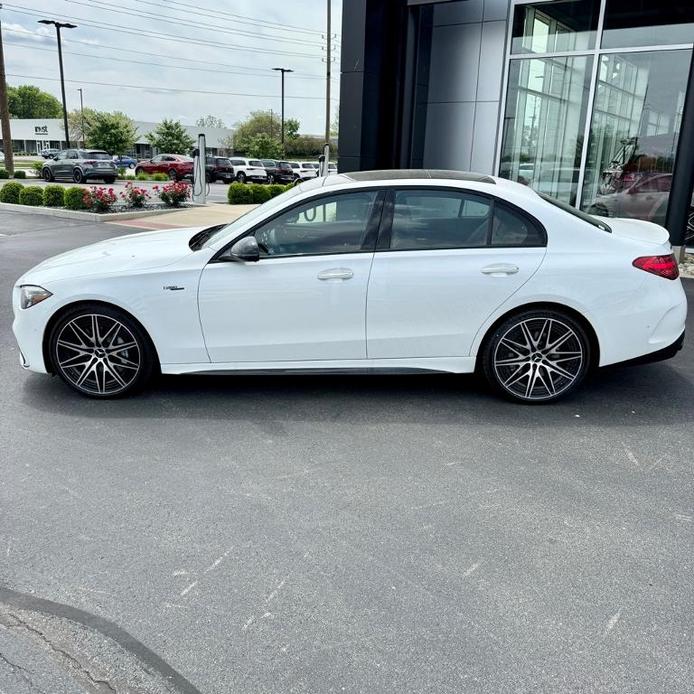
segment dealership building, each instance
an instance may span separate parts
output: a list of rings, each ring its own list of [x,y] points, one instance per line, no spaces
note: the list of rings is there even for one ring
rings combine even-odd
[[[61,118],[51,119],[10,119],[12,138],[13,151],[36,155],[46,148],[64,149],[68,147],[65,136],[63,122]],[[208,152],[214,155],[227,152],[225,147],[233,134],[233,129],[192,126],[183,126],[192,138],[196,139],[199,133],[205,133]],[[147,135],[157,127],[158,123],[139,121],[134,121],[138,136],[133,149],[130,153],[140,158],[152,157],[156,153],[147,140]]]
[[[673,244],[681,246],[688,223],[694,232],[694,83],[692,65],[694,34],[694,4],[693,0],[351,0],[343,5],[342,65],[340,119],[340,170],[391,168],[428,168],[470,170],[514,179],[590,212],[611,216],[626,216],[654,221],[669,228]]]

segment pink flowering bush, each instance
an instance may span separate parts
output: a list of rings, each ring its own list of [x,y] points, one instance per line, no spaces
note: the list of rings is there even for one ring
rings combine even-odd
[[[135,186],[129,181],[125,186],[125,190],[120,193],[120,197],[128,207],[137,208],[142,208],[150,198],[149,192],[144,188]]]
[[[189,184],[182,182],[173,182],[160,188],[159,186],[153,186],[153,189],[165,205],[173,207],[178,207],[184,202],[189,199],[191,191]]]
[[[113,205],[118,200],[113,188],[95,187],[89,189],[85,189],[83,195],[83,201],[85,208],[97,212],[108,212]]]

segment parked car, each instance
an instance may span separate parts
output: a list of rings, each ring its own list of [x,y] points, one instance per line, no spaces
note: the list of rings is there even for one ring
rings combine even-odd
[[[111,157],[106,151],[99,150],[69,149],[58,152],[53,158],[46,161],[42,166],[41,175],[44,180],[48,182],[58,179],[68,179],[78,183],[96,179],[102,180],[108,184],[113,183],[117,175],[117,169]]]
[[[206,156],[206,181],[213,182],[220,180],[227,184],[235,179],[235,172],[229,158],[223,157]]]
[[[137,164],[137,159],[133,157],[126,155],[119,155],[121,156],[114,155],[113,160],[117,168],[125,168],[134,169]]]
[[[46,148],[41,150],[40,154],[43,158],[47,159],[51,159],[55,157],[61,150],[54,148]]]
[[[187,178],[192,178],[194,161],[191,157],[175,154],[159,154],[146,161],[141,161],[136,164],[135,171],[135,175],[142,173],[150,174],[159,173],[163,173],[168,175],[169,179],[178,181]]]
[[[276,160],[263,159],[261,162],[266,171],[268,179],[268,183],[280,182],[278,178],[278,163]]]
[[[293,170],[296,175],[295,180],[306,180],[314,178],[318,175],[317,164],[315,169],[312,164],[306,166],[298,162],[290,161],[289,163]]]
[[[312,169],[318,172],[319,170],[319,164],[316,162],[300,162],[300,165],[302,169]]]
[[[590,370],[627,360],[653,361],[673,357],[683,343],[687,304],[667,231],[652,223],[623,219],[603,221],[517,183],[478,174],[426,171],[366,171],[313,180],[294,187],[229,224],[133,234],[106,240],[47,259],[18,278],[13,291],[14,330],[23,367],[38,373],[55,373],[77,393],[97,398],[125,395],[145,386],[153,374],[327,371],[353,373],[430,371],[456,373],[482,372],[496,391],[520,403],[548,403],[574,391]]]
[[[286,184],[295,182],[298,178],[297,174],[289,161],[278,161],[276,171],[273,176],[274,182]]]
[[[337,164],[333,162],[329,162],[328,165],[329,174],[330,173],[337,173]]]
[[[231,157],[230,161],[234,171],[235,179],[239,182],[244,183],[248,181],[260,183],[268,183],[268,174],[261,160],[236,157]]]

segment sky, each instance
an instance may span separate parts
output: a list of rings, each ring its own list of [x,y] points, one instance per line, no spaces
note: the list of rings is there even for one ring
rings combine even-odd
[[[37,24],[42,18],[77,24],[76,29],[62,29],[67,109],[79,108],[79,87],[83,88],[84,106],[104,111],[121,110],[135,120],[156,121],[170,117],[192,126],[199,117],[212,113],[230,127],[254,110],[281,110],[280,75],[271,68],[284,67],[295,71],[286,75],[285,117],[299,118],[302,133],[319,135],[325,128],[325,47],[327,0],[9,0],[0,11],[8,85],[33,84],[61,99],[55,27]],[[340,49],[341,0],[331,0],[333,46],[331,116],[334,120],[339,99]]]

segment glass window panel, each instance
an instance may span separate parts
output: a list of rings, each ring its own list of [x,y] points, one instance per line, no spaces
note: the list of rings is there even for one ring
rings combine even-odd
[[[694,2],[687,0],[664,2],[660,0],[607,0],[602,39],[602,48],[616,48],[679,44],[694,43]]]
[[[664,224],[666,214],[692,52],[692,50],[666,51],[602,55],[600,59],[598,94],[602,91],[610,95],[605,99],[595,99],[581,205],[584,210],[597,215],[637,218]],[[622,99],[611,98],[621,92]],[[625,75],[630,76],[626,83],[621,77]]]
[[[599,9],[599,0],[561,0],[554,2],[540,2],[516,7],[514,14],[512,45],[512,53],[534,53],[557,52],[586,50],[594,47]]]
[[[455,191],[407,189],[397,191],[395,195],[390,248],[394,250],[428,250],[458,248],[481,247],[487,245],[490,217],[490,199],[469,193]]]
[[[503,133],[500,173],[503,177],[529,184],[538,191],[557,197],[573,205],[576,200],[578,179],[592,62],[592,56],[578,56],[558,58],[533,58],[510,61],[509,82]]]

